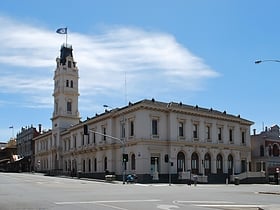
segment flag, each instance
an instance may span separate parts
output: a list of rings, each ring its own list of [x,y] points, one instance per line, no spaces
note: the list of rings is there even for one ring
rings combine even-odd
[[[61,34],[67,34],[67,27],[65,28],[60,28],[56,30],[56,33]]]
[[[10,126],[9,129],[13,128],[13,126]]]

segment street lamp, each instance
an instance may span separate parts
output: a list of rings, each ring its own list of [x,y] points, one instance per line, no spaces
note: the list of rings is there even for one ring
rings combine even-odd
[[[259,64],[263,62],[280,62],[280,60],[274,59],[268,59],[266,60],[257,60],[256,59],[255,64]]]

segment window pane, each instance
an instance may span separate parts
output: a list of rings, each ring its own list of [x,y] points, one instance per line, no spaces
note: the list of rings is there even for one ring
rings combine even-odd
[[[152,121],[152,135],[158,135],[158,121],[154,119]]]

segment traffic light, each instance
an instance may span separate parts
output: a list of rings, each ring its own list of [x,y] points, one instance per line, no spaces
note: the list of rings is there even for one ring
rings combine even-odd
[[[88,135],[88,125],[84,124],[84,135]]]
[[[128,162],[128,154],[123,154],[123,162]]]

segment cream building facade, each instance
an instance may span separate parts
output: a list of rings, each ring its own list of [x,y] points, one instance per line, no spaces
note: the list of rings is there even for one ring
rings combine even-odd
[[[130,103],[124,107],[110,110],[81,122],[78,113],[78,69],[72,65],[68,65],[67,61],[74,62],[72,54],[68,53],[66,57],[61,52],[61,57],[57,59],[57,68],[55,74],[54,106],[53,129],[35,138],[35,153],[38,171],[54,171],[65,174],[75,174],[79,171],[79,176],[98,178],[104,178],[105,170],[114,173],[120,181],[124,173],[127,174],[132,173],[137,175],[140,182],[163,181],[182,181],[190,179],[194,173],[206,178],[208,182],[224,182],[226,177],[233,174],[248,171],[251,160],[250,127],[253,123],[249,120],[212,109],[208,109],[174,102],[167,103],[154,100],[144,100],[134,103]],[[73,81],[73,88],[67,88],[67,81]],[[123,162],[123,154],[128,154],[128,162]],[[85,135],[85,124],[89,130],[89,135]],[[71,109],[67,110],[69,105],[71,101]],[[60,61],[65,58],[65,63]]]

